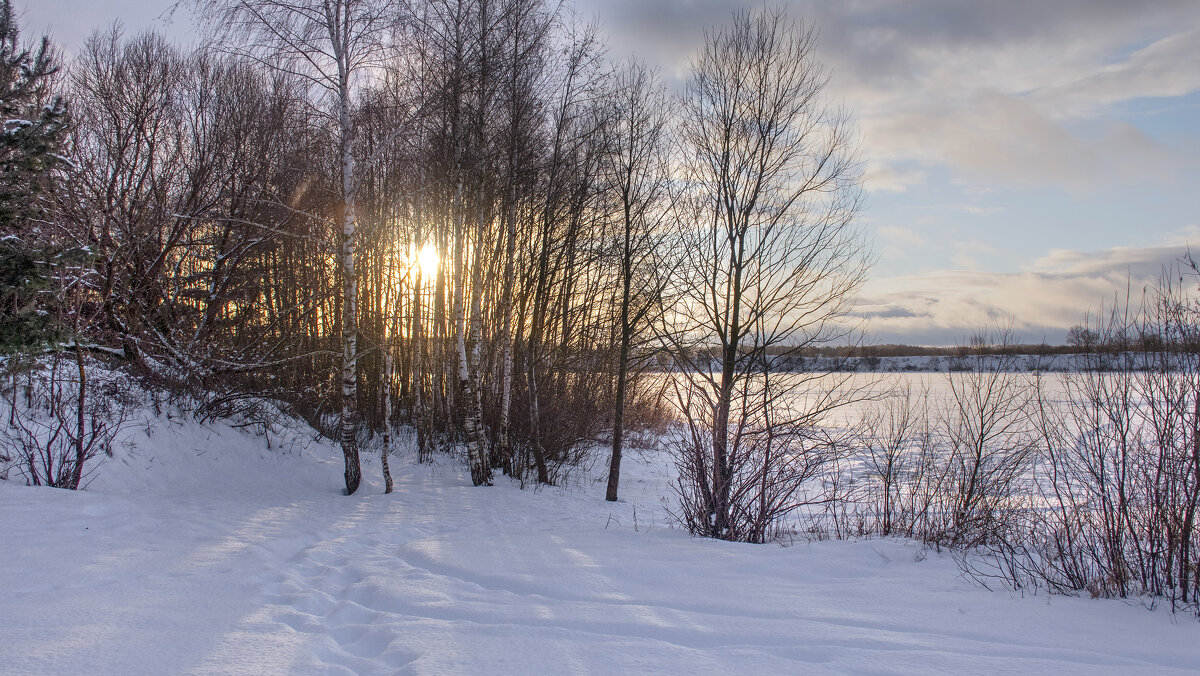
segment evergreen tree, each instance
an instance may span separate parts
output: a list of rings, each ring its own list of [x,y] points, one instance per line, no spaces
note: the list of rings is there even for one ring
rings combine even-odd
[[[54,340],[58,333],[51,308],[54,295],[50,288],[51,263],[56,252],[46,225],[50,207],[49,195],[55,170],[66,163],[59,153],[67,122],[67,108],[62,98],[49,92],[57,66],[49,40],[44,36],[36,50],[21,47],[14,9],[9,0],[0,0],[0,205],[0,352],[27,351]]]

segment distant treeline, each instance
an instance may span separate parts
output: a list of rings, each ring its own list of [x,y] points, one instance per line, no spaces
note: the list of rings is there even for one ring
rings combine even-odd
[[[799,348],[784,346],[773,346],[766,349],[765,354],[771,357],[842,359],[897,357],[961,357],[980,354],[991,355],[1019,355],[1048,356],[1103,351],[1097,347],[1085,347],[1070,345],[1052,345],[1043,344],[1014,344],[963,346],[929,346],[890,344],[876,345],[810,346]],[[713,358],[719,358],[719,348],[714,347],[708,350]]]
[[[1042,343],[1035,344],[978,345],[974,346],[963,345],[947,347],[893,344],[826,347],[815,347],[799,351],[799,356],[808,357],[840,358],[863,357],[961,357],[969,354],[1010,355],[1027,355],[1044,356],[1077,353],[1081,351],[1079,346],[1067,345],[1051,345]]]
[[[1200,341],[1187,339],[1170,341],[1166,345],[1161,337],[1151,334],[1131,336],[1120,339],[1098,339],[1093,331],[1079,331],[1077,327],[1068,333],[1068,343],[1061,345],[1017,343],[1003,339],[994,341],[975,338],[968,345],[948,346],[930,346],[895,344],[790,347],[786,346],[771,346],[762,351],[761,358],[766,359],[772,371],[844,371],[877,370],[882,366],[880,360],[892,358],[930,358],[929,370],[961,370],[963,360],[969,357],[1027,357],[1025,370],[1068,370],[1070,362],[1060,360],[1048,362],[1040,358],[1074,355],[1103,355],[1114,356],[1128,352],[1165,352],[1179,354],[1200,354]],[[663,352],[650,361],[652,370],[677,370],[685,362],[692,365],[702,363],[707,358],[716,364],[720,359],[720,347],[693,349],[684,361]],[[894,363],[883,370],[927,370],[917,363]]]
[[[1014,355],[1047,356],[1077,354],[1115,353],[1132,349],[1139,351],[1159,351],[1165,347],[1169,351],[1193,353],[1200,352],[1200,341],[1193,339],[1171,341],[1171,345],[1164,345],[1161,338],[1152,334],[1131,336],[1118,341],[1100,339],[1092,332],[1075,327],[1068,334],[1068,344],[1059,345],[1003,342],[995,344],[973,340],[969,345],[943,346],[929,346],[894,344],[833,346],[814,346],[793,350],[783,347],[769,349],[767,353],[776,356],[788,356],[834,358],[907,357],[964,357],[970,355],[983,355],[1006,356]]]

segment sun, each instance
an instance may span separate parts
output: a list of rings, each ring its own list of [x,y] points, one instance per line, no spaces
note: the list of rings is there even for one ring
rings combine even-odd
[[[436,247],[431,244],[427,243],[418,249],[414,246],[410,250],[409,256],[410,274],[415,277],[417,270],[419,270],[423,279],[429,279],[435,276],[437,272],[439,263],[439,258]]]

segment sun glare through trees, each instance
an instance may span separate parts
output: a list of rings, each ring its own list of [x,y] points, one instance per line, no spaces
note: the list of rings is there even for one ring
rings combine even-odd
[[[429,243],[421,245],[410,245],[403,266],[406,271],[406,279],[405,283],[410,285],[414,284],[418,276],[427,283],[436,277],[439,265],[439,257],[436,247]]]

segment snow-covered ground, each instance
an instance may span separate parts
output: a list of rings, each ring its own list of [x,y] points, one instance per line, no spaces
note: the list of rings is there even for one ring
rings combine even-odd
[[[665,458],[633,455],[626,464],[622,502],[604,503],[602,485],[582,472],[567,487],[523,490],[506,480],[491,488],[471,488],[468,474],[447,457],[434,467],[417,465],[406,451],[393,463],[397,492],[383,496],[376,462],[367,463],[368,479],[356,496],[341,496],[342,468],[337,448],[292,437],[265,439],[221,424],[157,423],[131,431],[140,441],[104,463],[86,492],[26,487],[0,481],[0,674],[256,674],[865,673],[1185,673],[1200,669],[1200,625],[1193,616],[1149,611],[1137,603],[987,592],[961,577],[951,558],[899,541],[824,542],[758,546],[695,539],[668,525],[660,496],[669,494],[669,464]]]

